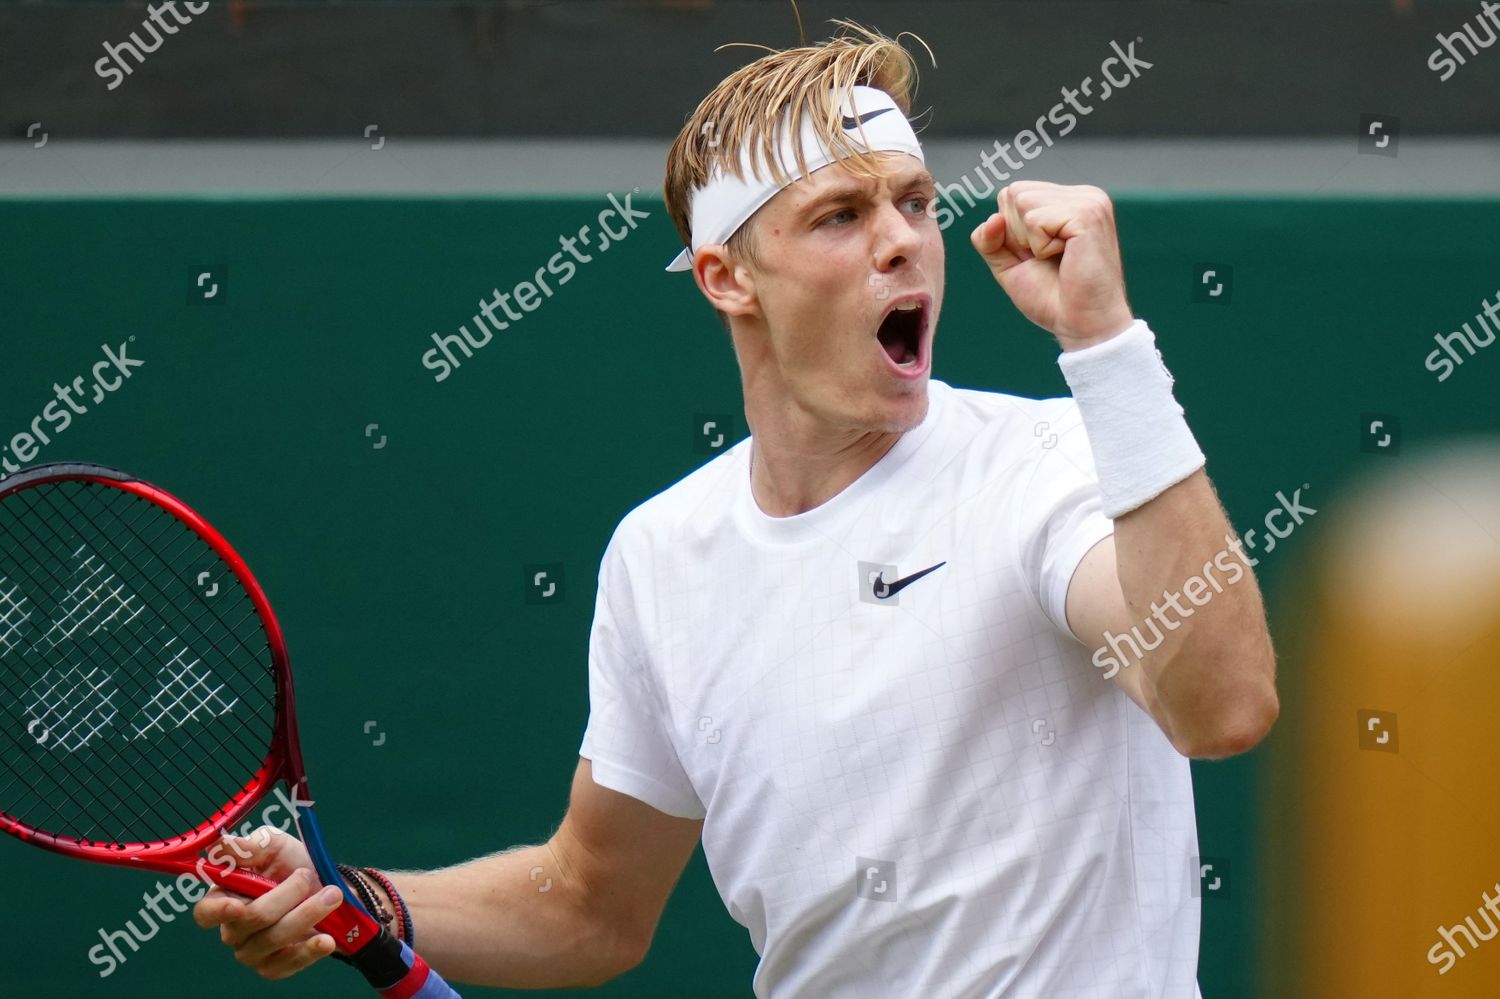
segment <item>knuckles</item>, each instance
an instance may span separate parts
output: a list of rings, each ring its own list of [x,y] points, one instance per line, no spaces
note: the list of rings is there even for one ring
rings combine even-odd
[[[1089,188],[1087,204],[1097,219],[1108,220],[1113,219],[1113,206],[1112,201],[1107,193],[1097,188]]]
[[[1003,189],[997,197],[997,205],[1003,209],[1004,199],[1008,198],[1015,207],[1022,220],[1030,223],[1029,216],[1039,209],[1052,205],[1070,202],[1076,205],[1077,214],[1085,214],[1098,219],[1108,219],[1113,217],[1113,203],[1107,192],[1095,185],[1061,185],[1040,181],[1015,181]]]

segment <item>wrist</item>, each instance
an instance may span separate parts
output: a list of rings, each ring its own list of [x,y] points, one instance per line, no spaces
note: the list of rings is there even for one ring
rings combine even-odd
[[[393,918],[396,935],[409,947],[414,946],[414,928],[410,911],[399,891],[391,880],[379,871],[372,868],[365,868],[363,872],[371,879],[382,892],[388,901]]]
[[[379,873],[370,868],[356,868],[340,864],[338,870],[349,890],[359,901],[362,907],[396,938],[409,942],[411,935],[409,916],[393,885]]]
[[[1204,457],[1188,427],[1172,391],[1173,380],[1155,346],[1154,336],[1144,321],[1137,319],[1118,335],[1085,350],[1065,354],[1057,360],[1080,412],[1095,464],[1104,516],[1114,519],[1146,503],[1204,465]]]
[[[1109,341],[1126,333],[1140,320],[1133,316],[1128,310],[1124,310],[1109,321],[1100,323],[1097,328],[1106,332],[1091,332],[1057,337],[1061,349],[1066,353],[1082,351]]]

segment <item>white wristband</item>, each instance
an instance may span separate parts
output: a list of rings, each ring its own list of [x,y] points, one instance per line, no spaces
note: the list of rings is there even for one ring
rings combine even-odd
[[[1104,342],[1078,351],[1062,353],[1058,362],[1080,412],[1098,474],[1104,515],[1113,519],[1149,501],[1205,465],[1205,460],[1172,393],[1173,379],[1155,345],[1155,337],[1143,319],[1136,318],[1126,331]]]

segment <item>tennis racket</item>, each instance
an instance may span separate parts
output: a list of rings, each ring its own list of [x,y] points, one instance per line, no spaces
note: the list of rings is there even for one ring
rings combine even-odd
[[[172,495],[122,472],[86,463],[29,467],[0,480],[0,828],[24,842],[79,859],[177,875],[188,874],[245,896],[258,897],[277,883],[236,867],[233,856],[209,848],[282,781],[291,791],[293,817],[322,882],[344,890],[344,903],[317,925],[378,992],[392,999],[457,999],[457,994],[409,947],[370,916],[340,878],[317,825],[298,739],[291,673],[282,633],[264,593],[239,555],[204,519]]]

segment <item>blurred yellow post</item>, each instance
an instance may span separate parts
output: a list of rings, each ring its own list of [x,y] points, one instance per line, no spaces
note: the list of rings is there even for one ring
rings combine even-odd
[[[1356,495],[1330,505],[1320,522],[1326,529],[1295,603],[1271,608],[1281,637],[1279,684],[1283,705],[1263,790],[1267,884],[1262,886],[1266,996],[1492,999],[1500,995],[1500,531],[1500,444],[1478,441],[1389,459]]]

